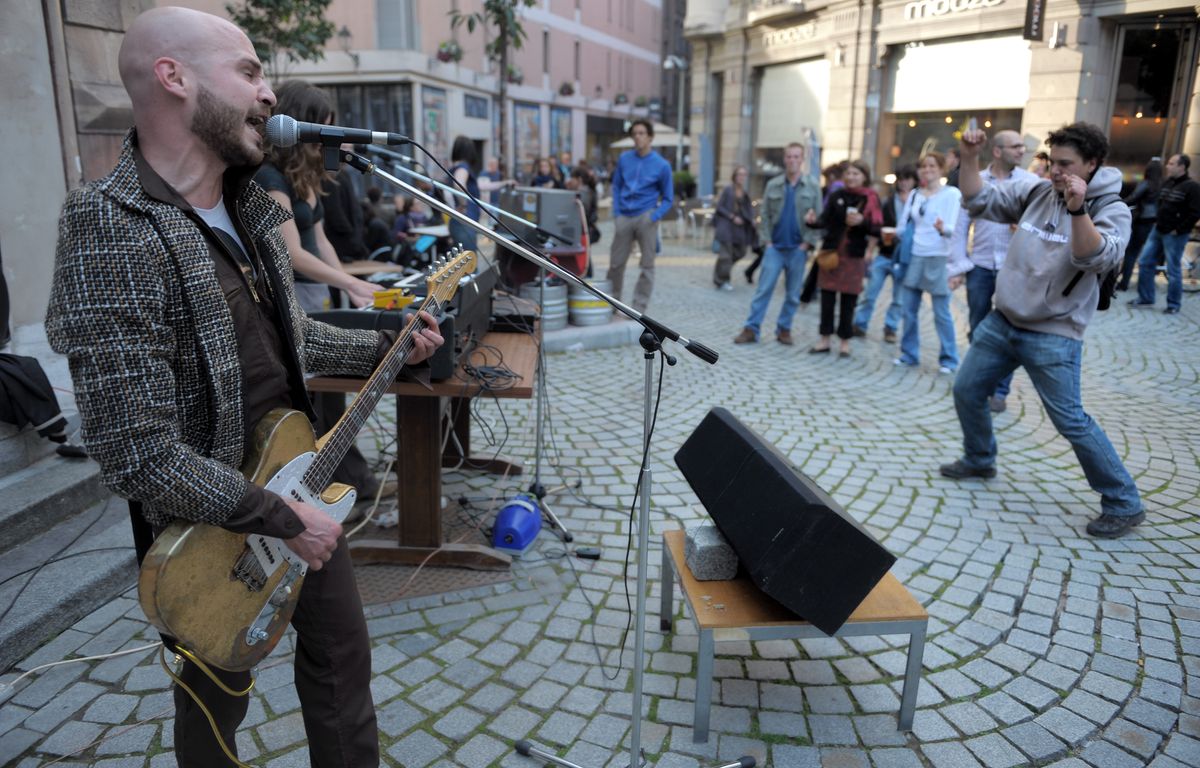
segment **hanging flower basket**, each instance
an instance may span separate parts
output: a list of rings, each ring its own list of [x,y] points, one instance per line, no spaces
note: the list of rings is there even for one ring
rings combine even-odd
[[[622,93],[617,93],[614,98],[614,103],[619,105],[628,103],[628,98],[626,94]]]
[[[439,44],[436,55],[439,61],[446,62],[459,62],[463,56],[463,52],[461,46],[456,41],[450,40]]]
[[[560,86],[558,90],[559,95],[566,97],[573,96],[575,92],[574,86],[569,82],[564,81]]]
[[[523,74],[520,68],[512,65],[508,66],[507,79],[508,83],[520,85],[523,81]]]

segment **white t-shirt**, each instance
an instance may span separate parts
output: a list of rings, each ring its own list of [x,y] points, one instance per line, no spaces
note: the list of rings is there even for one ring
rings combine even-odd
[[[227,234],[241,249],[243,256],[248,253],[236,230],[231,218],[228,213],[222,196],[215,207],[206,209],[194,206],[194,210],[209,227]]]

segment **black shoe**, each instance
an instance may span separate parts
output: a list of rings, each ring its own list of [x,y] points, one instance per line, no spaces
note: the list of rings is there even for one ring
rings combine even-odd
[[[957,460],[952,463],[941,465],[939,469],[941,475],[948,478],[955,479],[960,479],[974,477],[989,479],[995,477],[997,473],[995,466],[980,468],[974,468],[964,464],[961,460]]]
[[[1149,307],[1154,305],[1154,302],[1145,302],[1138,298],[1134,298],[1136,299],[1131,299],[1127,304],[1134,307]]]
[[[744,273],[749,284],[753,285],[754,281],[754,274],[752,270],[746,269]]]
[[[867,336],[867,330],[860,326],[854,326],[852,332],[854,337],[862,338]]]
[[[1168,307],[1164,309],[1163,313],[1167,315],[1174,315],[1179,313],[1180,309],[1177,307]]]
[[[1104,513],[1098,518],[1088,523],[1086,530],[1089,535],[1100,538],[1118,538],[1145,520],[1144,511],[1140,511],[1136,514],[1131,516],[1121,516]]]

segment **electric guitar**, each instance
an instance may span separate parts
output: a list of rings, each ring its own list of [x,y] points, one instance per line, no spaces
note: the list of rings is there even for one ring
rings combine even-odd
[[[139,580],[139,601],[146,616],[155,627],[207,663],[232,671],[249,670],[269,654],[279,642],[295,609],[308,565],[280,539],[256,534],[237,534],[215,526],[176,520],[155,540],[142,564]],[[354,505],[356,493],[349,485],[328,482],[358,432],[401,369],[413,347],[412,336],[426,325],[414,315],[337,424],[318,441],[304,413],[275,408],[258,424],[241,471],[252,482],[283,497],[313,504],[340,523]],[[466,250],[434,264],[427,279],[427,297],[420,307],[435,317],[455,293],[460,279],[474,273],[476,254]]]

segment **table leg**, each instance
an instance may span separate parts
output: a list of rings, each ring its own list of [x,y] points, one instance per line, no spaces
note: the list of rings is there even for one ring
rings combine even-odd
[[[712,693],[715,643],[712,630],[700,629],[697,658],[696,695],[694,708],[693,743],[704,743],[708,741],[708,734]]]
[[[660,610],[660,630],[664,632],[671,632],[673,624],[673,605],[674,571],[669,547],[664,539],[662,543],[662,550]]]
[[[444,543],[442,532],[442,493],[440,451],[441,398],[422,396],[398,396],[397,401],[397,427],[400,452],[396,467],[398,483],[397,505],[399,516],[397,540],[355,540],[351,545],[351,555],[355,563],[454,565],[480,569],[507,569],[512,561],[508,555],[480,545]]]
[[[898,729],[904,731],[911,731],[920,677],[927,624],[923,621],[910,635],[910,642],[906,670],[903,687]]]

